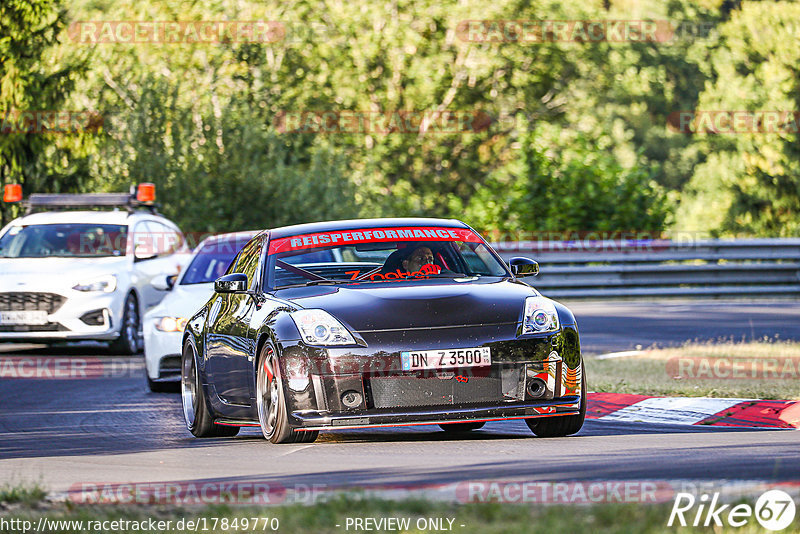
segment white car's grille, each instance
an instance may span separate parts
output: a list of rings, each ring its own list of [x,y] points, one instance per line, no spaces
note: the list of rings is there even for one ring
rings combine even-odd
[[[41,310],[46,311],[51,314],[57,311],[65,302],[66,298],[60,295],[49,293],[15,292],[8,292],[6,293],[0,293],[0,311],[32,311]]]

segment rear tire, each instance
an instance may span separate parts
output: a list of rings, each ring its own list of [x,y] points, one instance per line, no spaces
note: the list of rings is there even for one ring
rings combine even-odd
[[[587,402],[586,393],[586,383],[585,368],[581,362],[581,372],[582,376],[581,381],[580,411],[578,415],[526,419],[525,422],[533,433],[538,437],[563,437],[577,433],[582,427],[585,419]]]
[[[184,417],[188,430],[196,437],[202,438],[207,437],[228,437],[237,435],[241,427],[217,425],[213,424],[213,416],[208,406],[200,379],[200,374],[197,367],[197,359],[193,347],[187,343],[183,350],[181,370],[181,393]]]
[[[260,426],[264,437],[274,444],[287,443],[312,443],[317,439],[318,431],[296,431],[289,426],[279,362],[276,351],[270,343],[265,343],[259,354],[256,378],[256,400]]]
[[[442,430],[448,433],[463,433],[475,430],[482,428],[485,424],[485,422],[470,422],[466,423],[447,423],[438,425]]]
[[[131,292],[127,297],[123,306],[123,312],[120,329],[119,337],[111,343],[110,348],[114,353],[129,355],[137,354],[142,348],[140,341],[140,330],[141,326],[138,303],[136,296]]]

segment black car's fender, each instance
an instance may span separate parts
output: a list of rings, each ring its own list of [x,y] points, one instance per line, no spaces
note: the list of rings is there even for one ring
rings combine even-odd
[[[191,344],[197,356],[198,371],[201,377],[201,384],[206,385],[207,381],[205,371],[205,359],[202,357],[205,349],[205,336],[204,336],[209,308],[214,299],[212,299],[200,308],[187,322],[184,332],[181,347],[185,348],[187,343]]]
[[[253,376],[254,384],[256,378],[258,358],[265,343],[271,343],[277,353],[282,377],[287,375],[285,362],[288,357],[302,357],[309,365],[311,369],[317,368],[327,359],[328,353],[326,349],[310,347],[302,343],[300,333],[294,321],[288,314],[298,308],[279,306],[271,311],[256,329],[255,335],[256,343],[256,356],[253,367]],[[289,388],[287,379],[282,381],[284,397],[289,412],[302,409],[317,409],[317,404],[312,384],[310,382],[307,388],[298,392]],[[254,397],[252,405],[256,406]]]
[[[553,301],[559,316],[559,321],[561,328],[561,334],[558,338],[558,352],[564,360],[565,365],[570,369],[577,370],[580,366],[582,361],[578,329],[576,320],[572,312],[565,306],[559,302]]]

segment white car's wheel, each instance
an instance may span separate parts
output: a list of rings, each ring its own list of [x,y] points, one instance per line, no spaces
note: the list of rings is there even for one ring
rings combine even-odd
[[[119,336],[111,345],[111,350],[115,352],[130,355],[137,354],[142,347],[140,343],[141,325],[138,302],[134,294],[130,293],[127,297],[123,306],[123,312]]]

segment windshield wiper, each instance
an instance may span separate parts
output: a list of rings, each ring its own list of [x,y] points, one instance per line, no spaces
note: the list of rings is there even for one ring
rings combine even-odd
[[[352,280],[338,279],[330,279],[324,278],[326,279],[313,280],[309,280],[302,285],[309,286],[320,285],[324,285],[328,284],[333,285],[341,283],[347,283],[352,282]]]
[[[278,290],[290,288],[304,287],[322,285],[335,285],[343,283],[350,283],[354,280],[332,279],[323,278],[321,279],[309,280],[303,283],[291,284],[276,287],[275,289]]]

